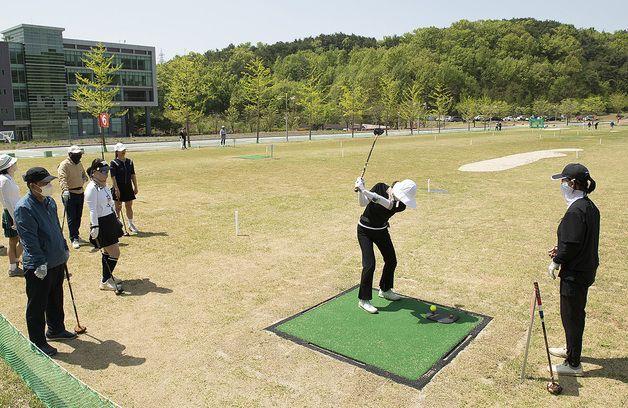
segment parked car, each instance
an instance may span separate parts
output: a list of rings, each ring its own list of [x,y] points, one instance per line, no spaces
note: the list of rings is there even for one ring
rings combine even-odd
[[[462,122],[464,121],[462,117],[458,116],[451,116],[449,120],[451,122]]]
[[[515,118],[516,121],[528,121],[529,118],[527,116],[521,115]]]
[[[592,121],[596,120],[596,119],[595,115],[588,115],[583,118],[584,121]]]
[[[478,115],[474,117],[474,120],[477,121],[483,121],[485,120],[484,116],[480,115]]]
[[[508,122],[516,120],[511,116],[507,116],[503,118],[502,117],[502,121],[508,121]]]
[[[549,116],[544,118],[546,119],[544,120],[549,121],[554,121],[558,120],[558,118],[554,116]]]

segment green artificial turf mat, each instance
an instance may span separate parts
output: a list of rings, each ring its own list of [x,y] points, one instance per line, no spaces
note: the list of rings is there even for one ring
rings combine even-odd
[[[267,328],[279,335],[310,347],[321,349],[331,355],[364,367],[368,370],[410,385],[420,388],[441,368],[449,362],[490,321],[490,317],[453,308],[438,305],[438,311],[456,314],[460,319],[451,324],[441,324],[425,318],[432,303],[412,298],[407,298],[394,302],[379,298],[374,289],[372,304],[379,309],[379,314],[370,315],[358,307],[357,286],[314,307]]]

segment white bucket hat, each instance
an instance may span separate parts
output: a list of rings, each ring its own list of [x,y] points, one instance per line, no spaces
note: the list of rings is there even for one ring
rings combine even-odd
[[[7,154],[4,154],[0,155],[0,171],[7,169],[17,162],[17,158],[10,156]]]
[[[114,147],[114,151],[118,152],[122,151],[126,151],[126,148],[124,144],[120,142],[118,142]]]
[[[409,179],[408,179],[398,182],[393,186],[392,191],[394,196],[401,201],[408,207],[412,208],[416,208],[416,202],[415,198],[416,194],[416,183]]]
[[[81,148],[77,145],[73,145],[68,148],[68,153],[71,154],[82,153],[82,152]]]

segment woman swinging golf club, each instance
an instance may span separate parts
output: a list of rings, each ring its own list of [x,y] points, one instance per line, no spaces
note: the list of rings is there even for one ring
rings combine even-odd
[[[381,182],[374,185],[370,191],[365,189],[363,177],[358,177],[355,184],[359,197],[360,206],[366,207],[358,223],[357,230],[357,236],[362,254],[362,271],[359,295],[359,307],[371,314],[379,312],[371,303],[373,277],[375,269],[375,259],[373,244],[377,245],[384,259],[384,265],[379,287],[379,296],[392,301],[398,300],[402,297],[393,291],[394,272],[397,264],[396,254],[388,230],[389,225],[388,221],[395,213],[403,211],[408,207],[416,209],[416,183],[409,179],[394,183],[391,187]]]
[[[90,180],[85,192],[85,200],[90,212],[90,242],[97,248],[102,249],[102,279],[99,288],[104,290],[121,291],[121,281],[114,277],[113,273],[120,255],[118,240],[123,234],[122,227],[116,216],[111,191],[107,185],[107,179],[110,168],[106,161],[95,159],[87,170]]]

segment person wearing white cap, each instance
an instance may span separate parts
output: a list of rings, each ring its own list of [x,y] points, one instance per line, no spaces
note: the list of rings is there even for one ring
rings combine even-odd
[[[399,182],[394,182],[391,187],[381,182],[374,185],[370,191],[365,189],[363,177],[358,177],[355,184],[358,193],[360,206],[366,207],[358,223],[357,230],[357,236],[362,254],[362,273],[358,297],[359,299],[358,306],[367,312],[374,314],[379,311],[371,304],[373,279],[376,263],[373,244],[377,245],[384,260],[384,265],[381,279],[379,285],[379,297],[394,301],[401,299],[401,296],[393,291],[394,279],[394,273],[397,263],[395,251],[388,229],[389,225],[388,221],[394,214],[404,211],[407,207],[416,209],[416,184],[411,180],[407,179]]]
[[[79,232],[84,203],[84,185],[88,180],[87,176],[81,161],[83,152],[79,146],[74,145],[68,148],[68,157],[60,163],[57,170],[59,183],[62,191],[61,195],[68,227],[70,240],[74,249],[79,249],[80,244],[87,244],[88,242],[79,237]]]
[[[115,158],[110,164],[110,168],[113,186],[113,192],[117,217],[118,215],[119,219],[122,211],[122,203],[124,203],[127,216],[128,226],[129,230],[134,233],[140,232],[134,223],[133,201],[138,193],[137,181],[134,168],[134,162],[130,159],[126,158],[126,148],[123,143],[118,143],[114,146],[115,154]]]
[[[220,144],[221,146],[225,146],[226,144],[226,140],[227,132],[225,126],[223,125],[220,130],[220,136],[221,140]]]
[[[16,204],[20,200],[19,187],[15,182],[13,177],[17,169],[17,159],[6,154],[0,155],[0,200],[4,209],[2,215],[2,225],[5,237],[9,239],[8,255],[9,261],[9,269],[8,273],[10,277],[23,276],[23,270],[19,268],[19,259],[22,253],[22,249],[16,227],[14,213]]]

